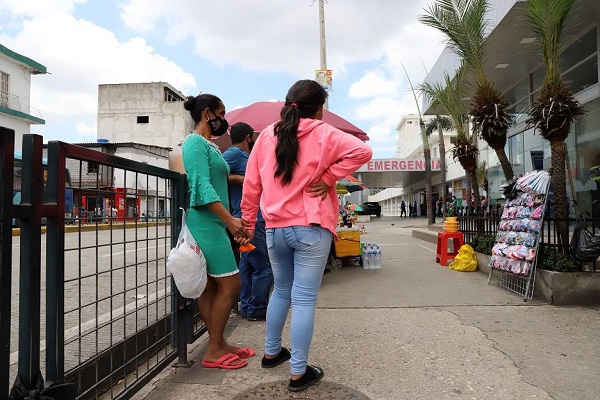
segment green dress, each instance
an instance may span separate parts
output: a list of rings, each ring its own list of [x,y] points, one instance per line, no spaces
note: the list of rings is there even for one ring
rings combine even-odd
[[[197,134],[191,134],[185,140],[182,147],[183,162],[187,177],[189,187],[190,207],[187,218],[187,225],[192,235],[200,247],[207,261],[207,272],[210,277],[222,277],[232,275],[238,272],[237,266],[225,224],[214,214],[208,209],[207,204],[220,201],[227,210],[229,210],[228,185],[229,166],[223,158],[219,150],[204,138]]]

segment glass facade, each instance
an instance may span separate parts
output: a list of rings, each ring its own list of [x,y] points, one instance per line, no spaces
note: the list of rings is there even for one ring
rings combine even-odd
[[[573,181],[574,196],[577,202],[579,212],[592,211],[592,207],[596,207],[596,213],[600,213],[600,104],[598,80],[598,37],[597,27],[586,33],[566,48],[563,54],[563,69],[565,82],[574,94],[582,93],[590,89],[595,90],[594,100],[589,101],[589,96],[584,97],[586,113],[571,127],[571,133],[566,141],[570,168],[565,171],[567,178],[567,189],[569,200],[573,197],[569,181],[569,170]],[[539,97],[539,91],[544,75],[544,68],[538,68],[505,94],[507,98],[512,103],[511,108],[518,125],[510,131],[505,150],[513,167],[514,173],[519,174],[538,169],[549,169],[551,165],[551,154],[549,142],[532,129],[525,129],[523,121],[527,117],[524,113],[531,102]],[[492,202],[501,201],[500,186],[505,180],[495,152],[484,143],[480,143],[480,161],[486,161],[488,166],[487,175],[490,187],[489,196]]]

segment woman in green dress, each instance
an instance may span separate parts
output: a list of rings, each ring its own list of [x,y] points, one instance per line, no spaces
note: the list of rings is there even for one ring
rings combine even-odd
[[[224,330],[234,301],[237,297],[241,284],[236,263],[227,230],[238,240],[247,238],[248,234],[241,219],[233,217],[229,212],[228,183],[229,166],[223,158],[217,146],[211,141],[211,137],[223,135],[227,130],[228,124],[224,118],[225,106],[217,96],[202,94],[195,97],[189,97],[184,104],[185,109],[189,111],[194,121],[194,132],[185,139],[182,148],[183,162],[189,186],[190,208],[187,219],[188,228],[200,247],[207,261],[208,282],[205,290],[198,300],[200,314],[207,328],[209,336],[207,350],[203,357],[202,366],[209,368],[238,369],[248,364],[244,359],[255,354],[252,349],[235,347],[228,344],[224,337]]]

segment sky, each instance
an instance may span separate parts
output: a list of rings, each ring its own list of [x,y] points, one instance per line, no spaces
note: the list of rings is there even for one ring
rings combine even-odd
[[[260,101],[283,100],[289,87],[298,79],[314,79],[314,70],[320,67],[319,17],[318,0],[222,0],[218,1],[156,0],[1,0],[0,5],[0,44],[46,66],[49,74],[32,76],[31,95],[32,112],[46,120],[46,125],[32,125],[31,131],[44,136],[44,141],[55,140],[78,143],[96,141],[98,84],[109,84],[166,81],[185,94],[213,93],[222,99],[228,111]],[[333,70],[333,91],[329,93],[329,109],[368,133],[375,158],[388,158],[394,156],[397,137],[396,127],[404,114],[417,114],[417,108],[403,69],[404,65],[413,84],[421,83],[444,47],[441,34],[417,21],[432,0],[326,0],[325,16],[327,67]]]

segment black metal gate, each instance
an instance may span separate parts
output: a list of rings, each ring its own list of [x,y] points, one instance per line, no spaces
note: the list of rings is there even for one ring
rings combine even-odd
[[[53,399],[92,399],[101,396],[112,399],[127,399],[178,356],[181,366],[187,363],[187,344],[206,331],[197,316],[195,303],[180,297],[166,268],[166,258],[177,237],[181,221],[180,207],[185,207],[185,176],[170,170],[61,142],[50,142],[45,149],[40,135],[24,135],[20,177],[15,179],[14,132],[0,127],[0,166],[2,173],[0,196],[0,339],[0,399],[28,399],[32,390]],[[14,190],[20,190],[21,202],[13,204]],[[16,218],[21,230],[13,230],[12,223]],[[18,274],[19,288],[12,284]],[[19,255],[19,263],[13,255],[13,251]]]

